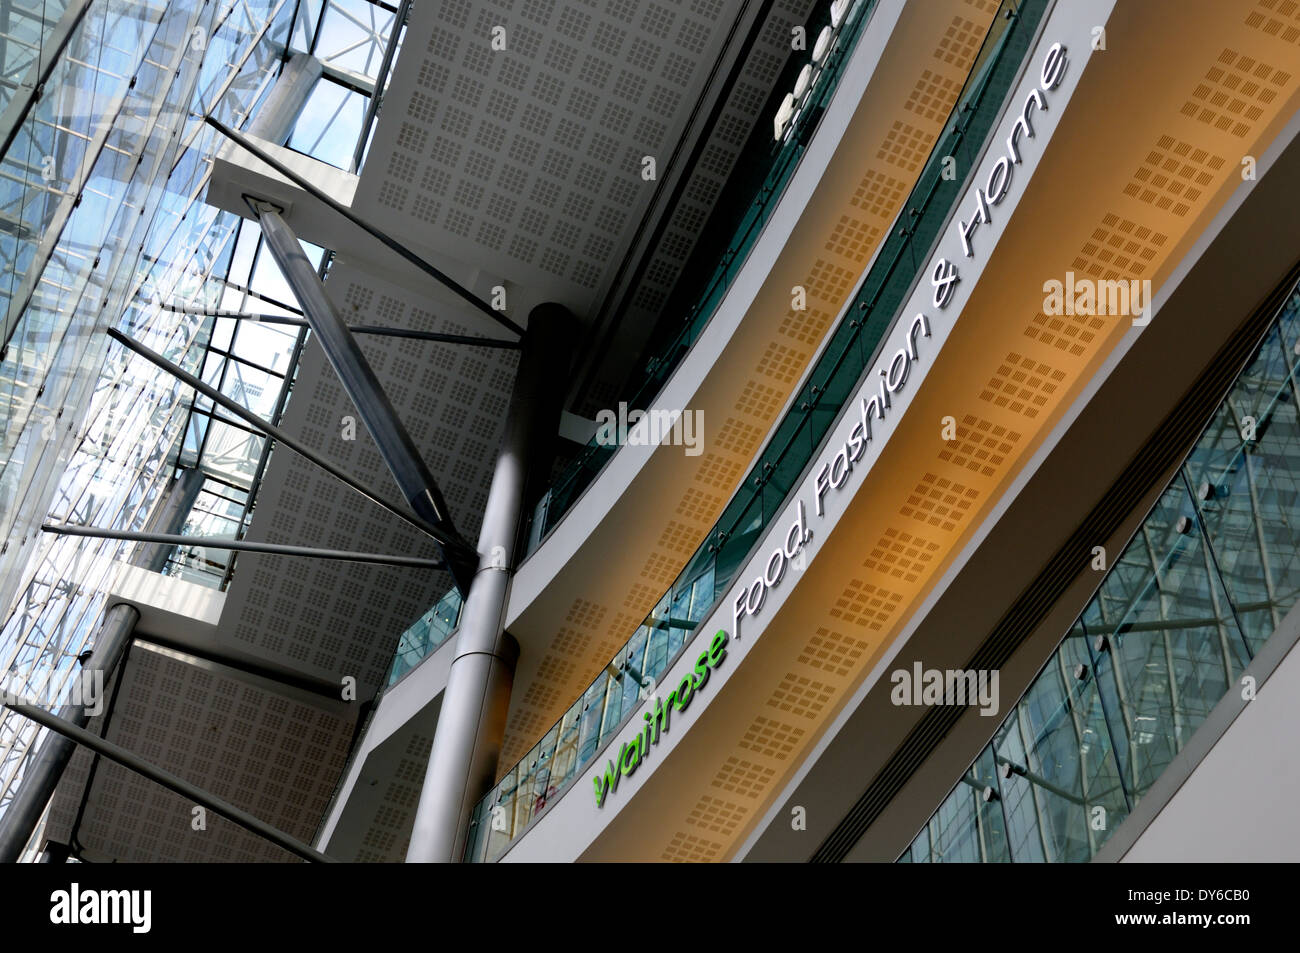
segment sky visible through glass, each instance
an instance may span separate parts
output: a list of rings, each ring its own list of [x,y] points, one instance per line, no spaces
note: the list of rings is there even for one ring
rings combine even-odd
[[[351,170],[396,14],[396,8],[367,0],[332,0],[322,3],[302,2],[287,56],[297,51],[317,56],[325,71],[311,90],[285,143],[288,147],[345,170]],[[251,518],[254,490],[267,463],[267,439],[199,397],[189,419],[179,466],[199,466],[206,481],[184,529],[185,535],[242,537]],[[291,374],[303,333],[297,326],[217,316],[200,375],[204,381],[267,420],[277,421],[284,408],[286,377]],[[298,316],[293,294],[264,246],[257,222],[242,219],[217,307],[220,311],[257,315]],[[164,571],[208,586],[226,587],[233,571],[235,553],[197,546],[177,548]],[[302,242],[310,260],[324,273],[329,261],[323,249]]]

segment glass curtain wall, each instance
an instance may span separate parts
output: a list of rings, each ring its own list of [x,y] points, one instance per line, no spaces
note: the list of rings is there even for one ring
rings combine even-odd
[[[1059,646],[972,765],[901,857],[901,862],[1086,862],[1104,845],[1230,689],[1300,596],[1300,383],[1300,291],[1294,288],[1269,331],[1176,475]]]
[[[109,343],[103,329],[114,325],[195,371],[210,337],[211,321],[162,308],[163,300],[208,308],[217,301],[237,219],[201,203],[213,152],[220,144],[201,118],[207,112],[241,126],[274,78],[294,14],[291,0],[257,0],[201,5],[101,1],[90,3],[46,79],[42,96],[30,96],[0,164],[0,203],[9,226],[0,233],[0,310],[4,323],[0,404],[5,420],[0,455],[0,561],[3,571],[0,673],[7,690],[55,708],[101,616],[105,591],[132,544],[42,535],[37,525],[44,520],[139,531],[165,490],[179,458],[191,395],[173,381]],[[0,811],[18,787],[26,757],[41,735],[31,723],[7,712],[0,719]]]
[[[61,40],[84,12],[89,3],[75,0],[0,0],[0,114],[4,113],[11,101],[34,89],[39,82],[43,71],[55,58]]]
[[[337,56],[346,56],[346,32],[334,26],[333,3],[251,0],[197,5],[98,0],[86,4],[56,62],[47,65],[44,96],[18,86],[29,102],[0,161],[0,317],[4,320],[0,368],[0,670],[4,689],[55,708],[98,623],[116,568],[134,549],[133,543],[52,536],[38,532],[41,521],[141,530],[179,467],[199,467],[206,480],[184,530],[194,534],[243,535],[270,448],[266,442],[107,338],[104,327],[116,326],[265,417],[277,418],[286,400],[302,335],[298,328],[204,315],[217,309],[295,315],[288,290],[262,246],[257,226],[201,202],[221,136],[201,120],[208,114],[239,128],[255,113],[289,54],[315,45],[328,29]],[[0,717],[0,811],[4,810],[41,735],[30,722],[7,713]],[[179,547],[163,571],[223,588],[233,567],[227,553]],[[376,110],[370,107],[359,121],[331,123],[330,138],[347,135],[348,148],[359,157]],[[386,33],[370,40],[388,51],[377,59],[386,70],[394,54]],[[374,55],[350,63],[380,82]],[[377,20],[391,28],[395,12],[381,3]],[[324,250],[305,247],[324,272]]]
[[[377,0],[304,0],[300,33],[295,35],[294,45],[319,59],[324,71],[310,93],[301,118],[286,145],[350,172],[360,168],[373,131],[373,119],[380,98],[375,91],[386,88],[392,61],[400,47],[409,10],[409,0],[398,6]],[[399,34],[390,45],[395,27]]]
[[[198,468],[205,478],[202,488],[182,530],[183,535],[243,537],[251,519],[257,485],[270,450],[270,441],[242,421],[215,407],[207,398],[195,394],[177,466]],[[202,380],[266,420],[276,422],[284,410],[302,336],[300,327],[232,317],[214,317],[212,331],[197,374]],[[293,308],[280,302],[279,295],[290,297],[279,272],[260,240],[260,230],[255,222],[237,218],[233,252],[217,297],[220,312],[296,316]],[[235,552],[194,545],[172,548],[162,572],[213,588],[225,589],[234,573]],[[318,263],[322,250],[308,248],[309,255]]]
[[[283,54],[308,53],[320,59],[327,74],[316,82],[282,144],[345,169],[355,168],[361,160],[378,111],[374,90],[385,86],[405,32],[406,9],[368,0],[300,0],[289,49]],[[198,397],[188,423],[179,466],[200,468],[206,479],[182,534],[243,537],[251,522],[258,485],[274,446],[265,437]],[[306,336],[296,327],[251,319],[217,316],[199,376],[207,383],[271,422],[278,422],[291,392],[297,357]],[[240,220],[235,247],[216,306],[224,314],[302,317],[290,290],[263,243],[257,222]],[[171,549],[164,573],[222,590],[228,587],[239,557],[235,552],[188,544]],[[361,109],[334,108],[335,100],[320,91],[342,81]],[[302,242],[305,251],[324,279],[332,258],[327,251]]]

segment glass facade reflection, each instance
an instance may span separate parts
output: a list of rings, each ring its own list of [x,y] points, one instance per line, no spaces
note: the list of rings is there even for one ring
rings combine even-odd
[[[141,530],[180,462],[190,394],[108,341],[103,329],[116,325],[194,372],[210,339],[211,321],[162,308],[163,300],[210,308],[218,299],[237,219],[200,202],[217,140],[195,116],[208,112],[241,125],[272,82],[291,25],[292,5],[284,0],[196,6],[109,2],[90,3],[48,75],[42,97],[20,89],[27,102],[0,163],[0,202],[12,227],[0,234],[0,305],[4,314],[3,358],[0,362],[0,413],[5,417],[0,455],[0,610],[0,670],[11,689],[40,698],[58,697],[94,632],[118,565],[133,544],[48,536],[37,529],[46,520]],[[26,755],[40,737],[33,724],[6,712],[0,720],[0,811],[20,783]]]
[[[902,862],[1086,862],[1093,857],[1184,747],[1296,602],[1300,591],[1300,523],[1296,479],[1300,469],[1300,379],[1295,375],[1300,338],[1300,292],[1294,287],[1266,336],[1196,444],[1072,628],[965,775],[901,857]]]
[[[287,400],[303,334],[295,327],[211,315],[212,311],[296,315],[288,290],[262,246],[257,225],[203,203],[214,154],[225,142],[202,118],[208,114],[237,129],[254,116],[290,55],[319,47],[343,58],[372,93],[392,59],[388,36],[398,17],[386,6],[346,0],[336,14],[334,1],[244,0],[200,4],[90,0],[25,12],[6,2],[0,22],[0,85],[7,100],[0,130],[0,333],[0,674],[9,690],[41,699],[60,697],[97,626],[119,566],[136,544],[42,534],[41,522],[62,522],[141,531],[179,468],[198,468],[205,480],[184,527],[185,534],[243,536],[270,450],[268,441],[108,339],[103,330],[116,326],[269,420],[277,420]],[[31,721],[0,713],[0,814],[22,781],[25,761],[42,737]],[[228,584],[234,564],[228,551],[178,546],[162,571],[218,589]],[[327,138],[359,158],[375,114],[365,94],[365,115],[346,128],[334,123]],[[351,17],[372,22],[363,42],[347,30]],[[324,273],[329,259],[322,249],[305,248]]]

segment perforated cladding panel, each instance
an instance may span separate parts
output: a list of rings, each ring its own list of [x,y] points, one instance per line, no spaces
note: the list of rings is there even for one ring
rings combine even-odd
[[[535,679],[549,682],[527,693],[513,708],[501,759],[503,769],[515,763],[610,658],[595,646],[617,647],[651,608],[681,568],[743,476],[769,427],[854,287],[892,221],[952,106],[992,12],[974,4],[970,19],[961,18],[959,34],[975,47],[952,52],[939,41],[948,34],[938,25],[933,59],[908,65],[914,75],[911,94],[896,102],[896,115],[908,119],[894,122],[874,159],[863,156],[863,172],[844,212],[807,245],[804,308],[795,310],[793,301],[744,381],[732,414],[711,425],[689,489],[656,547],[647,551],[633,598],[624,604],[631,612],[631,625],[621,629],[601,627],[601,638],[587,654],[567,657],[578,664],[560,666],[551,655],[542,662]],[[788,50],[789,25],[801,21],[787,4],[774,13],[762,34],[773,46],[774,63]],[[664,243],[641,285],[661,272],[666,282],[675,278],[675,267],[661,257],[687,248],[687,243]],[[879,611],[873,604],[865,604],[853,612],[855,618]],[[650,300],[642,301],[649,314]]]
[[[1247,14],[1245,20],[1246,25],[1258,30],[1266,35],[1278,38],[1287,43],[1300,44],[1300,4],[1293,0],[1258,0]]]
[[[107,738],[305,842],[312,837],[344,763],[352,735],[352,721],[309,704],[268,691],[245,680],[136,645],[130,653],[109,726]],[[123,862],[295,862],[294,856],[207,810],[204,829],[197,829],[192,802],[123,767],[100,758],[76,835],[91,859],[105,858]],[[67,839],[81,799],[92,759],[80,752],[68,769],[54,801],[49,837]],[[91,722],[95,731],[102,725],[102,717]]]
[[[898,518],[864,553],[861,569],[847,578],[841,593],[826,609],[828,624],[817,626],[801,650],[791,651],[790,668],[774,685],[765,703],[772,716],[759,715],[738,740],[732,755],[724,755],[712,786],[734,796],[760,798],[783,760],[788,759],[843,691],[860,674],[880,636],[896,623],[905,605],[902,590],[913,590],[937,569],[935,558],[954,535],[964,530],[969,516],[984,497],[986,481],[996,477],[1024,450],[1024,434],[1015,421],[1032,419],[1058,399],[1069,376],[1052,354],[1065,339],[1072,359],[1084,359],[1098,343],[1099,326],[1090,333],[1076,331],[1058,338],[1044,331],[1041,313],[1030,324],[1025,334],[1037,342],[1032,353],[1010,352],[977,395],[987,412],[962,414],[955,424],[952,438],[941,443],[931,468],[921,476],[898,510]],[[1143,221],[1107,211],[1076,256],[1073,264],[1100,278],[1119,266],[1138,273],[1153,268],[1169,239]],[[728,828],[699,804],[686,818],[687,827],[704,827],[689,842],[684,831],[673,836],[662,859],[701,860],[725,856]],[[1158,143],[1171,154],[1202,164],[1210,154],[1171,138]],[[1096,317],[1071,316],[1081,328]],[[723,842],[706,840],[709,832]]]
[[[424,782],[433,736],[416,734],[410,738],[394,773],[384,781],[384,792],[370,819],[355,858],[356,862],[385,863],[399,863],[404,860],[409,842],[420,791]]]
[[[1161,135],[1125,190],[1125,194],[1181,217],[1187,214],[1193,202],[1197,201],[1225,163],[1225,158],[1167,135]]]
[[[491,2],[487,0],[435,0],[414,7],[409,33],[386,101],[404,106],[383,111],[367,169],[380,172],[362,177],[357,201],[382,213],[393,228],[449,255],[543,290],[582,312],[607,282],[657,184],[642,178],[642,156],[653,156],[662,170],[676,145],[718,51],[742,5],[740,0],[694,0],[688,3]],[[717,149],[740,137],[740,123],[720,125]],[[731,167],[719,156],[719,175]]]
[[[938,570],[938,555],[967,527],[975,510],[983,505],[995,473],[1015,465],[1042,415],[1060,400],[1123,315],[1028,316],[1023,342],[973,378],[971,396],[957,416],[957,437],[941,444],[931,462],[920,461],[910,488],[897,499],[897,513],[873,542],[864,542],[861,569],[844,569],[843,591],[802,649],[790,648],[765,700],[766,713],[757,717],[731,748],[719,748],[717,780],[735,776],[740,760],[780,770],[780,761],[791,757],[861,672],[884,635],[908,609],[899,592],[915,593]],[[1077,248],[1060,248],[1060,267],[1073,269],[1079,279],[1131,280],[1152,277],[1169,255],[1181,224],[1202,211],[1209,196],[1235,173],[1236,141],[1255,134],[1271,118],[1268,108],[1291,90],[1295,77],[1279,68],[1275,49],[1256,57],[1225,48],[1211,64],[1192,64],[1188,98],[1173,105],[1169,126],[1132,148],[1116,178],[1112,204],[1098,212],[1099,220]],[[661,859],[694,861],[724,859],[735,840],[703,802],[666,830]],[[1300,42],[1300,4],[1290,0],[1261,0],[1244,14],[1246,25],[1286,43]],[[818,856],[840,858],[889,798],[882,781],[880,790],[870,789]],[[899,167],[910,161],[903,146],[907,131],[899,126],[881,149],[879,159]],[[852,205],[858,209],[885,192],[884,182],[872,181]],[[740,773],[762,805],[764,771]],[[927,738],[941,737],[948,710],[934,709],[926,719],[938,725]],[[953,25],[945,51],[962,47],[960,24]],[[997,660],[973,658],[967,668],[997,668]],[[897,792],[894,762],[880,773]],[[911,752],[909,765],[923,763],[924,755]],[[1142,463],[1143,473],[1161,469]],[[1065,561],[1077,567],[1077,552]]]
[[[1201,82],[1197,83],[1183,109],[1184,115],[1238,138],[1244,138],[1254,131],[1255,125],[1293,78],[1290,71],[1225,47],[1216,62],[1206,72]]]
[[[1152,227],[1114,212],[1106,212],[1070,264],[1077,278],[1092,281],[1134,281],[1153,273],[1154,265],[1167,250],[1168,236]],[[1078,357],[1091,352],[1099,338],[1107,334],[1116,322],[1129,319],[1127,315],[1084,313],[1049,315],[1040,310],[1030,320],[1024,331],[1026,338]],[[1042,397],[1052,392],[1058,379],[1050,364],[1043,364],[1054,383],[1034,386],[1031,390],[1042,388]],[[1183,215],[1187,209],[1165,208],[1154,202],[1155,207],[1174,215]],[[1131,197],[1143,201],[1142,195],[1134,195],[1127,186],[1124,191]],[[1170,149],[1181,144],[1170,138]],[[1128,285],[1124,296],[1131,302]],[[1189,155],[1198,154],[1189,147]],[[1024,358],[1030,364],[1034,363],[1031,358]]]

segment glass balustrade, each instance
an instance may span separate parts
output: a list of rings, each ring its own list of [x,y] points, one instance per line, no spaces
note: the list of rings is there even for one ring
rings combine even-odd
[[[707,616],[782,505],[869,365],[966,182],[941,176],[944,157],[954,156],[957,168],[971,170],[1022,63],[1047,4],[1045,0],[1026,0],[999,10],[954,112],[906,204],[900,220],[909,224],[889,237],[791,408],[722,515],[669,591],[569,711],[475,808],[466,860],[494,861],[593,759],[597,750],[622,728],[640,700],[649,696],[656,680],[675,660],[697,624]]]
[[[454,633],[459,622],[462,605],[459,591],[454,588],[401,635],[393,664],[390,670],[388,685],[393,684],[446,641]]]
[[[1296,507],[1300,462],[1300,381],[1295,372],[1300,335],[1300,290],[1294,287],[1269,331],[1179,470],[1063,640],[972,765],[900,858],[901,862],[1084,862],[1094,857],[1188,742],[1300,597],[1300,508]]]
[[[708,275],[681,327],[628,387],[627,408],[646,410],[698,339],[730,289],[795,173],[867,21],[875,0],[857,0],[848,5],[838,27],[833,26],[830,2],[817,5],[805,28],[810,43],[826,26],[833,29],[834,41],[819,70],[811,75],[809,87],[780,143],[761,133],[735,164],[758,187],[731,209],[731,232],[718,227],[717,213],[709,228],[730,235],[729,241],[711,243],[716,262],[704,271]],[[616,448],[598,443],[594,436],[555,480],[532,514],[528,551],[532,552],[570,509],[611,458]],[[792,86],[805,61],[794,59],[776,88]]]

